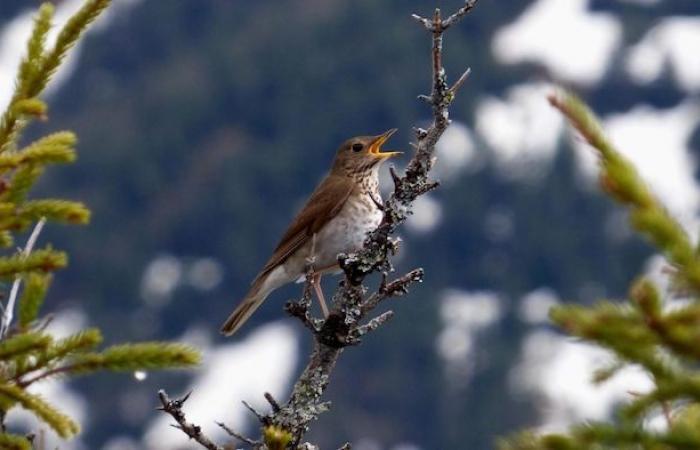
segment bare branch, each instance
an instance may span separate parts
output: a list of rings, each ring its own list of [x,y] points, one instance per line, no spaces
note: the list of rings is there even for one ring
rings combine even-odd
[[[393,311],[389,310],[370,320],[367,324],[359,326],[353,329],[350,337],[355,345],[361,343],[360,339],[369,332],[374,331],[387,322],[391,319],[394,315]]]
[[[251,441],[245,441],[258,449],[283,448],[299,450],[318,449],[315,445],[301,442],[311,422],[330,407],[322,398],[337,360],[345,347],[358,344],[364,335],[379,328],[393,316],[393,311],[387,311],[362,324],[383,299],[405,295],[411,285],[423,280],[423,269],[416,269],[388,283],[387,274],[392,271],[391,256],[395,254],[399,240],[391,236],[410,214],[413,203],[416,198],[436,188],[439,184],[428,177],[433,164],[436,144],[450,123],[448,107],[470,74],[467,69],[450,88],[442,61],[443,32],[464,17],[476,4],[478,0],[468,0],[464,6],[443,21],[439,8],[429,20],[416,15],[411,16],[432,34],[432,48],[431,52],[432,72],[431,93],[420,97],[431,105],[433,121],[427,129],[415,128],[416,142],[412,144],[415,151],[402,176],[391,166],[390,171],[394,184],[394,192],[383,205],[383,218],[377,229],[369,234],[361,250],[353,254],[338,255],[338,263],[345,275],[333,297],[332,309],[325,320],[313,318],[309,312],[312,294],[310,281],[313,274],[313,258],[309,259],[306,270],[307,280],[300,301],[286,303],[285,309],[291,315],[298,318],[314,335],[314,346],[307,365],[293,387],[289,400],[282,405],[266,393],[266,397],[272,408],[272,414],[263,415],[244,403],[256,416],[266,432],[272,429],[281,431],[285,444]],[[383,277],[379,290],[369,295],[363,283],[366,276],[379,271]],[[344,444],[340,450],[350,450],[350,444]]]
[[[15,305],[21,283],[21,277],[17,276],[13,282],[7,304],[4,308],[2,318],[0,325],[0,340],[8,333],[13,317]],[[36,224],[23,250],[21,250],[22,255],[26,258],[31,252],[46,222],[46,220],[43,216]]]
[[[220,421],[215,423],[220,427],[229,435],[239,440],[240,441],[250,445],[254,447],[261,445],[261,442],[253,440],[242,435],[233,430]]]
[[[476,5],[478,0],[467,0],[465,5],[445,20],[443,22],[442,27],[443,31],[452,25],[458,22],[472,10]]]
[[[251,413],[255,415],[260,422],[264,424],[267,424],[267,416],[259,412],[251,406],[248,402],[244,401],[242,401],[242,403]]]
[[[171,400],[165,391],[161,389],[158,394],[162,406],[158,409],[167,413],[173,417],[177,424],[172,426],[179,429],[192,439],[208,450],[225,450],[224,447],[216,444],[204,435],[200,427],[187,421],[184,412],[181,410],[183,405],[190,395],[189,393],[182,398],[175,400]]]
[[[383,300],[387,298],[404,295],[408,293],[409,286],[414,283],[423,281],[424,271],[421,267],[420,269],[415,269],[393,281],[389,283],[386,283],[386,274],[384,274],[384,278],[379,290],[368,298],[363,307],[365,314],[377,307],[378,304]]]
[[[268,392],[267,391],[264,395],[265,398],[271,406],[274,413],[280,412],[281,408],[278,401]]]
[[[453,97],[457,93],[463,84],[467,79],[471,73],[471,68],[467,68],[460,77],[449,90],[449,92]]]

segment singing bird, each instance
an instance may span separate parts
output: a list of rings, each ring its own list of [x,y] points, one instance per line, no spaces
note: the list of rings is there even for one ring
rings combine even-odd
[[[392,129],[378,136],[359,136],[345,141],[337,151],[329,174],[322,180],[284,234],[268,261],[252,283],[249,292],[227,319],[221,329],[222,334],[229,336],[236,332],[272,292],[283,285],[304,278],[308,259],[312,257],[314,272],[311,281],[325,316],[329,314],[320,284],[322,274],[339,271],[337,259],[338,254],[355,252],[361,248],[368,233],[376,229],[382,218],[381,199],[378,187],[378,169],[384,161],[401,153],[392,151],[382,151],[381,147],[397,130]]]

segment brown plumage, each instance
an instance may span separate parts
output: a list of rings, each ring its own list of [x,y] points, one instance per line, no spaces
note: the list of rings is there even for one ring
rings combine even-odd
[[[230,336],[246,321],[272,291],[303,276],[307,258],[313,256],[316,275],[312,281],[325,315],[327,310],[320,287],[321,274],[337,269],[337,255],[342,252],[349,253],[359,249],[367,234],[379,224],[382,215],[376,202],[381,201],[378,189],[378,169],[382,162],[399,152],[381,152],[381,145],[397,130],[390,130],[378,136],[362,136],[350,139],[343,143],[337,151],[330,173],[322,180],[284,234],[269,260],[254,280],[248,293],[224,324],[220,332]]]

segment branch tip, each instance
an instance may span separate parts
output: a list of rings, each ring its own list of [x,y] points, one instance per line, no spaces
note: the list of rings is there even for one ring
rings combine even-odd
[[[265,398],[271,406],[274,413],[280,412],[281,408],[278,401],[268,392],[265,392],[264,395]]]
[[[262,423],[267,425],[268,419],[266,416],[259,412],[255,409],[247,402],[245,400],[241,400],[242,404]]]
[[[260,444],[260,441],[256,441],[247,437],[246,437],[230,428],[222,422],[215,422],[218,426],[224,430],[228,435],[237,439],[240,441],[250,445],[254,447]]]
[[[467,68],[462,74],[459,78],[449,90],[450,93],[453,97],[457,93],[466,80],[467,80],[471,73],[471,68]]]

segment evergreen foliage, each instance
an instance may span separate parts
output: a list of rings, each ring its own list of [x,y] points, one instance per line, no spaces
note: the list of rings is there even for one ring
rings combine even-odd
[[[31,384],[52,377],[81,375],[103,370],[128,371],[193,366],[199,362],[199,353],[182,344],[152,342],[118,345],[99,350],[103,337],[98,329],[82,330],[59,340],[45,330],[47,322],[38,316],[52,278],[51,273],[67,265],[67,254],[49,247],[32,251],[29,243],[27,250],[0,255],[0,277],[14,283],[4,305],[0,337],[0,449],[30,449],[32,443],[25,437],[6,432],[4,418],[13,407],[20,407],[31,412],[61,437],[68,438],[79,432],[79,425],[53,405],[31,391]],[[33,31],[26,48],[26,55],[20,65],[14,94],[0,121],[0,243],[4,248],[12,247],[17,234],[29,229],[34,223],[57,222],[69,224],[87,224],[91,213],[83,203],[52,198],[28,199],[29,193],[48,165],[72,162],[75,158],[76,135],[67,131],[53,133],[23,147],[18,145],[22,132],[32,120],[47,118],[47,106],[39,97],[67,53],[92,21],[108,6],[110,0],[88,0],[60,31],[55,44],[48,49],[46,39],[52,21],[53,7],[49,2],[42,5],[35,19]],[[21,282],[24,286],[17,302],[17,320],[12,324],[14,302]]]
[[[667,258],[674,296],[688,297],[688,301],[671,303],[650,280],[642,277],[632,283],[626,302],[601,301],[592,306],[569,305],[554,307],[550,312],[551,320],[571,335],[600,346],[612,352],[616,359],[614,363],[597,371],[593,376],[594,382],[603,383],[624,367],[631,365],[643,368],[653,382],[651,392],[631,394],[630,401],[619,408],[614,423],[590,423],[573,427],[568,433],[539,436],[528,431],[502,443],[501,448],[514,450],[634,449],[700,449],[700,346],[700,257],[684,229],[649,189],[630,162],[620,154],[606,137],[593,113],[578,99],[569,93],[550,98],[551,103],[564,114],[571,124],[598,153],[600,164],[600,185],[606,193],[629,209],[631,226],[651,242]],[[648,428],[649,418],[663,416],[666,424],[663,430]]]

